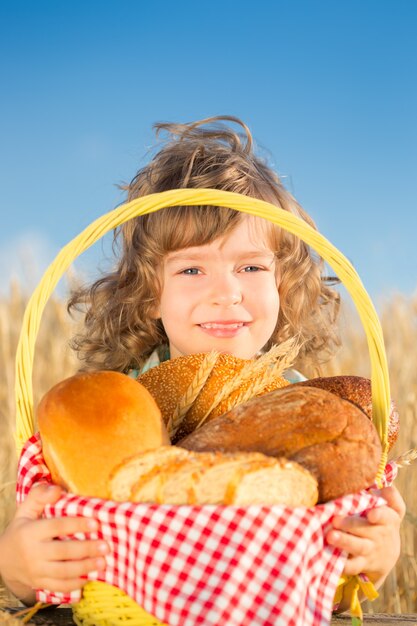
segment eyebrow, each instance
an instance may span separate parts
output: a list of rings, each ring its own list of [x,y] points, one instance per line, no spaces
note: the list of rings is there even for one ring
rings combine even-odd
[[[189,253],[185,252],[174,252],[168,254],[165,261],[169,263],[179,261],[198,261],[205,257],[205,253],[191,252]],[[272,259],[276,257],[272,251],[255,251],[251,251],[243,252],[238,255],[239,259],[243,258],[245,259],[264,258]]]

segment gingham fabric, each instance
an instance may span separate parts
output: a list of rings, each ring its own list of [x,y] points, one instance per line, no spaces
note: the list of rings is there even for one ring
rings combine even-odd
[[[66,494],[53,506],[48,506],[45,511],[46,517],[79,515],[99,519],[101,526],[101,533],[89,537],[106,539],[111,548],[106,570],[89,575],[89,580],[99,580],[118,586],[147,611],[171,626],[219,626],[267,626],[284,624],[290,626],[316,626],[330,623],[335,590],[347,555],[325,544],[325,536],[334,515],[363,514],[367,509],[383,504],[383,500],[364,491],[312,508],[273,506],[251,506],[245,507],[223,506],[180,506],[121,503]],[[43,459],[39,435],[34,435],[24,447],[19,464],[17,492],[18,502],[22,502],[35,483],[52,480]],[[80,599],[81,591],[65,594],[39,590],[36,597],[42,602],[73,603]],[[396,470],[395,465],[387,465],[386,484],[393,480]],[[81,540],[88,535],[76,536]]]

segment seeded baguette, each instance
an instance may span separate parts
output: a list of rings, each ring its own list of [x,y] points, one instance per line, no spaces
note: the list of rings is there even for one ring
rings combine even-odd
[[[210,411],[213,402],[217,394],[241,374],[243,368],[251,365],[256,360],[244,360],[229,354],[220,354],[213,362],[213,367],[202,372],[200,384],[203,383],[199,389],[196,379],[197,374],[208,355],[202,353],[178,357],[164,362],[157,366],[138,376],[137,381],[141,383],[151,394],[160,408],[165,425],[168,425],[182,399],[190,392],[190,387],[195,383],[196,396],[182,420],[178,429],[174,433],[170,433],[172,443],[176,444],[182,438],[193,431],[209,410],[208,421],[226,412],[230,407],[229,403],[234,401],[238,396],[253,387],[254,383],[262,379],[264,372],[260,372],[244,381],[222,401]],[[287,386],[289,382],[280,376],[276,376],[273,381],[268,382],[258,395]]]

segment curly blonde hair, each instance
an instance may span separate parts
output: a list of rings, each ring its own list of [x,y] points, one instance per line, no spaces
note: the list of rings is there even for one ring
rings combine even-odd
[[[68,306],[69,310],[82,309],[85,314],[84,330],[74,338],[72,345],[88,369],[108,369],[122,371],[141,367],[154,349],[169,343],[161,321],[153,316],[161,290],[161,266],[165,254],[183,248],[207,244],[231,232],[245,216],[229,208],[201,206],[193,207],[172,207],[132,219],[115,231],[115,243],[120,251],[114,271],[102,277],[91,286],[82,288],[73,293]],[[267,201],[298,216],[316,229],[314,223],[283,185],[277,174],[254,151],[252,136],[247,126],[240,119],[230,116],[218,116],[187,124],[159,123],[155,125],[157,137],[165,130],[167,137],[150,162],[137,172],[131,183],[125,186],[128,201],[153,193],[180,188],[212,188],[235,192]],[[296,336],[301,344],[297,365],[319,373],[319,363],[339,345],[336,324],[340,297],[329,285],[329,279],[322,277],[324,263],[304,242],[269,222],[268,227],[280,272],[280,311],[275,331],[265,348]],[[244,132],[238,133],[225,125],[225,121],[239,124]]]

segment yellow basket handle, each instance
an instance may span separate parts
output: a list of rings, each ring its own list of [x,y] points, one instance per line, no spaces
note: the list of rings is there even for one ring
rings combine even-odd
[[[152,194],[126,203],[97,219],[62,249],[48,268],[28,303],[24,316],[16,357],[16,403],[17,417],[16,436],[18,449],[34,433],[32,373],[35,343],[43,310],[60,279],[77,257],[108,232],[132,218],[172,206],[210,205],[227,207],[269,220],[289,232],[297,236],[317,252],[331,266],[350,294],[359,314],[367,339],[371,365],[372,399],[373,419],[383,445],[383,453],[377,479],[381,478],[386,462],[388,443],[388,422],[390,406],[389,376],[381,324],[371,300],[353,266],[328,240],[298,217],[267,202],[235,193],[210,189],[181,189]]]

